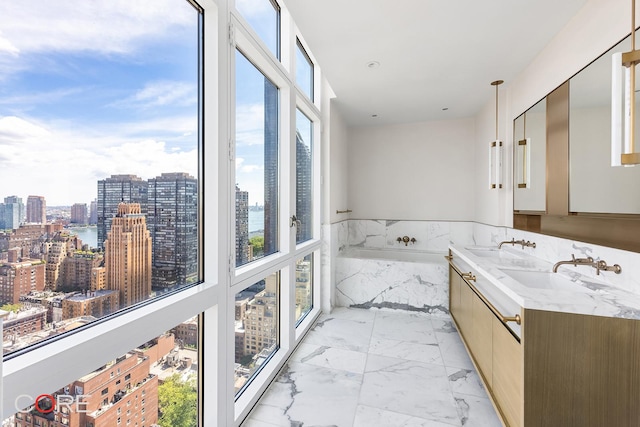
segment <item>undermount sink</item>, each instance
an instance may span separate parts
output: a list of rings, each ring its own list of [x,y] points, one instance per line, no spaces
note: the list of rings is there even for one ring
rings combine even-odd
[[[593,291],[557,273],[548,272],[500,269],[502,272],[518,282],[524,287],[545,290],[550,290],[565,291],[587,293],[593,293]]]
[[[492,258],[507,259],[521,259],[518,255],[499,249],[495,247],[468,247],[464,248],[474,255],[480,257]]]

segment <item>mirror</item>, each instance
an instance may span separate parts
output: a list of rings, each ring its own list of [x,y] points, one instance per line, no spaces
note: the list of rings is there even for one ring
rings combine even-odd
[[[546,212],[546,98],[544,98],[524,113],[514,120],[514,210],[518,211],[541,212]]]
[[[626,52],[631,50],[630,36],[628,37],[570,79],[569,120],[569,212],[587,213],[640,214],[640,166],[630,167],[611,167],[611,157],[612,55],[616,52]],[[636,95],[636,141],[640,141],[638,129],[640,124],[639,103],[640,96]],[[635,78],[640,82],[640,75]]]

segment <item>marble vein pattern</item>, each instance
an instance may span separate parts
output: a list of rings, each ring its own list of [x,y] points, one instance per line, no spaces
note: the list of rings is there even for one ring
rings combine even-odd
[[[264,427],[281,426],[291,427],[322,426],[351,427],[433,427],[470,426],[497,427],[501,425],[470,361],[450,317],[387,310],[346,308],[338,307],[330,314],[322,314],[316,324],[298,347],[284,368],[243,423],[242,427]]]
[[[348,256],[336,257],[335,287],[336,293],[336,305],[344,307],[373,308],[386,308],[422,312],[432,314],[448,314],[448,268],[443,259],[438,258],[437,262],[427,262],[421,263],[379,259],[366,259]]]

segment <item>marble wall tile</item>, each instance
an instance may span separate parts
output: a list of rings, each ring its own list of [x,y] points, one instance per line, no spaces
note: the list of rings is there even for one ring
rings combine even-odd
[[[448,313],[448,269],[444,263],[438,264],[429,264],[343,257],[339,257],[335,260],[336,266],[335,280],[336,296],[336,305],[346,307],[369,308],[385,308],[416,311],[433,314]]]
[[[382,248],[386,246],[385,233],[386,221],[382,220],[348,220],[349,234],[349,238],[348,242],[350,246],[355,246],[371,248]]]

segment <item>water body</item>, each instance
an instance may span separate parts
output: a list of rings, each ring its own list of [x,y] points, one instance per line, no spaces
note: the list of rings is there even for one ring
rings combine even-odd
[[[97,248],[97,226],[89,226],[85,227],[71,227],[67,229],[77,235],[82,240],[83,244],[88,244],[90,248]]]
[[[249,233],[255,232],[257,231],[264,230],[264,210],[249,210],[248,229]]]

